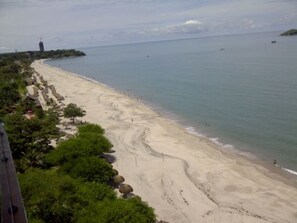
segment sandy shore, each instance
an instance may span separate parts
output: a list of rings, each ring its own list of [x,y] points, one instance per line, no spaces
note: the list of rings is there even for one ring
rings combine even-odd
[[[89,122],[99,124],[106,129],[106,134],[114,146],[116,161],[113,165],[134,189],[134,193],[139,195],[153,207],[159,219],[173,223],[179,223],[218,222],[222,223],[243,222],[297,222],[297,189],[292,179],[286,179],[270,170],[235,154],[229,154],[213,147],[208,142],[188,133],[181,127],[159,115],[146,106],[101,84],[90,81],[57,68],[51,67],[36,60],[31,66],[51,84],[55,86],[58,93],[65,97],[64,104],[74,103],[86,110],[87,114],[83,119]]]

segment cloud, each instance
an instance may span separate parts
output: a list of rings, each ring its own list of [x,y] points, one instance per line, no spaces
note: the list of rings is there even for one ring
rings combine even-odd
[[[295,26],[297,19],[297,0],[198,0],[189,0],[185,1],[177,0],[60,0],[0,0],[0,30],[5,30],[0,36],[0,43],[12,49],[30,49],[36,47],[40,37],[43,37],[44,41],[48,48],[67,47],[80,47],[94,45],[116,44],[120,43],[170,39],[211,35],[232,34],[245,32],[285,30]]]
[[[161,40],[181,38],[190,37],[197,37],[198,35],[207,31],[207,29],[201,21],[193,19],[191,19],[180,23],[164,25],[156,24],[148,24],[148,28],[140,26],[132,27],[128,29],[123,28],[119,29],[111,30],[103,35],[101,35],[101,43],[103,40],[105,44],[112,44],[112,41],[119,43],[131,43],[135,42],[156,41]],[[100,39],[100,35],[96,36]]]
[[[195,34],[200,33],[206,30],[203,27],[201,22],[197,20],[189,20],[185,22],[184,23],[170,26],[164,29],[170,34]]]
[[[152,29],[147,30],[146,33],[151,33],[155,35],[159,34],[162,35],[167,34],[171,35],[186,34],[197,34],[206,31],[206,28],[203,27],[203,23],[197,20],[189,20],[183,23],[171,25],[157,27]]]
[[[196,20],[189,20],[185,22],[184,25],[197,25],[198,23],[198,25],[202,24],[200,21]]]
[[[252,19],[246,19],[246,17],[243,21],[243,28],[250,29],[248,28],[252,29],[259,28],[263,27],[263,25],[256,22]]]

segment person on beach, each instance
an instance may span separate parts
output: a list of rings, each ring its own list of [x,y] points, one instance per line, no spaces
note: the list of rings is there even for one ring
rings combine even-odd
[[[277,163],[275,159],[274,162],[273,162],[276,167]]]

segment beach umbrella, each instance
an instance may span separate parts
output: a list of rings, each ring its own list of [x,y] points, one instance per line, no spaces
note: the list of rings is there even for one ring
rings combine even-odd
[[[124,198],[126,198],[129,193],[133,192],[133,189],[130,185],[126,184],[122,184],[121,186],[120,184],[119,192],[122,193]]]
[[[113,180],[115,185],[119,185],[121,183],[125,181],[124,177],[119,175],[117,175],[113,177]]]
[[[118,175],[119,173],[116,169],[112,169],[113,175]]]

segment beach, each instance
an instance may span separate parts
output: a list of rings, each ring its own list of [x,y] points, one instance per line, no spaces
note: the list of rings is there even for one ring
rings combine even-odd
[[[282,175],[281,170],[275,166],[265,167],[257,163],[218,147],[207,140],[188,133],[185,129],[167,118],[160,115],[147,106],[121,92],[117,92],[107,86],[84,78],[69,72],[45,64],[41,61],[36,61],[31,65],[50,85],[54,85],[58,93],[64,97],[63,104],[74,103],[86,110],[86,115],[83,120],[89,122],[99,124],[106,130],[106,135],[114,146],[116,161],[112,164],[133,188],[135,193],[155,209],[158,219],[170,222],[259,222],[297,222],[297,194],[296,179]]]

